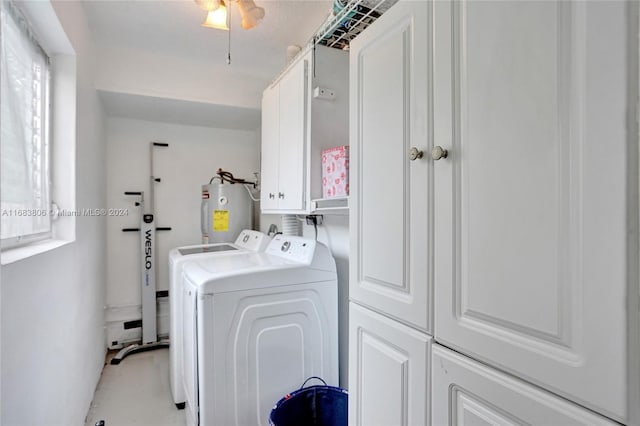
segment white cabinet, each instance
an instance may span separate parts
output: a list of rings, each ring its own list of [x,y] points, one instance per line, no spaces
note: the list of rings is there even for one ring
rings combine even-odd
[[[612,421],[520,380],[474,361],[469,358],[437,345],[433,345],[432,366],[432,413],[433,425],[469,426],[516,425],[561,425],[565,426],[592,425],[618,425]]]
[[[279,167],[279,130],[280,126],[279,119],[279,86],[275,85],[266,89],[263,94],[262,103],[262,125],[261,129],[262,135],[261,164],[261,209],[275,209],[278,205],[277,191],[278,187]]]
[[[349,425],[429,425],[429,365],[431,340],[433,283],[432,255],[432,170],[429,162],[416,158],[413,162],[409,155],[412,148],[428,153],[430,147],[428,81],[429,12],[428,3],[423,1],[400,1],[352,42],[350,48],[350,147],[351,151],[350,246]]]
[[[622,2],[435,2],[434,113],[435,144],[449,150],[449,156],[434,163],[436,304],[435,337],[440,342],[623,422],[627,415],[626,244],[626,141],[624,124],[626,101],[624,73],[625,8]]]
[[[311,200],[322,197],[321,164],[321,150],[335,146],[348,145],[348,53],[320,46],[309,49],[292,63],[273,84],[263,92],[262,107],[261,210],[266,213],[304,213],[312,210]],[[313,95],[316,88],[327,89],[335,94],[335,99],[323,99]]]
[[[349,317],[350,366],[349,371],[349,425],[358,426],[367,425],[424,425],[428,423],[428,379],[431,337],[351,302]]]
[[[427,332],[431,331],[432,267],[432,191],[431,164],[424,158],[411,161],[409,155],[411,148],[428,153],[431,143],[428,122],[428,61],[429,15],[428,3],[423,1],[402,1],[395,5],[351,43],[350,72],[351,83],[350,114],[351,183],[350,218],[351,245],[350,268],[350,298],[383,313]]]
[[[628,320],[638,313],[635,299],[627,301],[627,293],[637,296],[633,248],[639,238],[632,221],[637,219],[637,183],[635,162],[627,159],[637,151],[627,139],[626,10],[625,2],[508,1],[400,1],[351,43],[350,137],[352,157],[350,300],[433,337],[434,341],[462,353],[460,359],[480,362],[558,396],[559,405],[571,407],[567,422],[590,423],[580,405],[618,422],[638,424],[637,326]],[[521,417],[526,422],[549,424],[567,414],[541,408],[541,417]],[[519,404],[536,406],[536,394],[507,387]],[[448,407],[448,384],[433,388],[434,399]],[[351,347],[349,369],[363,369],[362,356]],[[371,411],[357,398],[349,407],[355,413]],[[491,417],[488,413],[486,422],[499,424],[519,421]],[[473,399],[468,407],[484,403]]]
[[[261,206],[263,210],[301,210],[305,209],[304,188],[304,176],[307,112],[307,83],[309,62],[303,57],[291,67],[278,83],[266,89],[263,95],[262,106],[262,165]]]

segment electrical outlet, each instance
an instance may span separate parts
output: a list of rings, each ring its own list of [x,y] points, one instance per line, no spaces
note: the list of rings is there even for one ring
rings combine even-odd
[[[323,215],[307,215],[306,218],[306,224],[309,225],[322,225],[323,221]]]
[[[319,87],[315,87],[314,90],[313,94],[314,98],[328,100],[334,100],[336,96],[335,91],[331,89],[327,88]]]

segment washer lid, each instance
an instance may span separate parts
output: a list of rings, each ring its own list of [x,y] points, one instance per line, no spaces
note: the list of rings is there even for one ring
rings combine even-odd
[[[196,254],[209,253],[231,251],[238,250],[238,248],[233,246],[229,244],[220,244],[216,245],[201,246],[190,248],[178,248],[180,255],[184,256]]]
[[[331,270],[317,269],[308,264],[297,261],[263,253],[246,252],[241,254],[230,256],[212,256],[202,259],[186,262],[183,271],[183,281],[193,286],[199,295],[215,294],[224,292],[295,285],[310,283],[327,283],[333,285],[338,281],[335,267]]]

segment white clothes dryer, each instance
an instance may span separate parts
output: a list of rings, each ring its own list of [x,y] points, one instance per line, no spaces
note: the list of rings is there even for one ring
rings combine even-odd
[[[289,392],[299,387],[308,376],[321,376],[330,385],[338,386],[338,340],[337,279],[335,262],[326,246],[313,240],[298,237],[277,235],[271,242],[264,253],[246,253],[236,256],[217,257],[189,262],[184,268],[183,322],[184,362],[184,380],[186,399],[187,425],[228,426],[267,425],[270,411],[276,402]]]
[[[169,291],[170,311],[170,385],[173,400],[177,408],[184,408],[186,399],[184,394],[183,379],[182,319],[182,271],[186,262],[216,256],[235,255],[248,252],[263,252],[272,238],[261,232],[250,230],[242,230],[234,243],[220,243],[201,245],[184,246],[172,249],[169,254],[170,293]]]

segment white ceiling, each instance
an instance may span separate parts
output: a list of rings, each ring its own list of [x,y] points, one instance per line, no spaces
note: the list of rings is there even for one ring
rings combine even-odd
[[[137,66],[134,58],[150,54],[170,59],[172,73],[158,72],[154,76],[176,80],[167,84],[192,76],[193,68],[202,68],[203,73],[213,73],[217,81],[231,82],[236,86],[224,92],[236,95],[226,98],[226,103],[194,102],[187,93],[182,97],[174,93],[171,99],[157,96],[159,90],[149,90],[144,81],[129,89],[101,87],[100,95],[108,115],[171,123],[237,129],[255,130],[260,125],[260,111],[256,108],[239,108],[232,98],[242,95],[256,98],[251,104],[260,105],[260,87],[265,87],[285,67],[287,46],[294,44],[304,46],[330,14],[332,0],[255,0],[257,5],[265,9],[265,18],[252,30],[242,30],[237,2],[231,1],[231,32],[201,27],[207,13],[192,0],[82,0],[99,58],[123,62],[117,67],[123,71]],[[232,65],[226,65],[229,36],[231,35]],[[129,53],[121,56],[108,54],[119,49]]]
[[[127,0],[84,0],[84,6],[95,43],[100,46],[136,49],[186,60],[194,60],[216,64],[226,64],[228,39],[229,32],[201,27],[206,14],[193,0]],[[293,44],[304,46],[329,15],[332,4],[331,0],[256,0],[256,4],[265,9],[266,15],[257,27],[247,31],[241,28],[239,11],[236,1],[231,1],[231,44],[232,64],[227,67],[228,72],[238,72],[269,81],[284,67],[286,56],[286,47]]]

